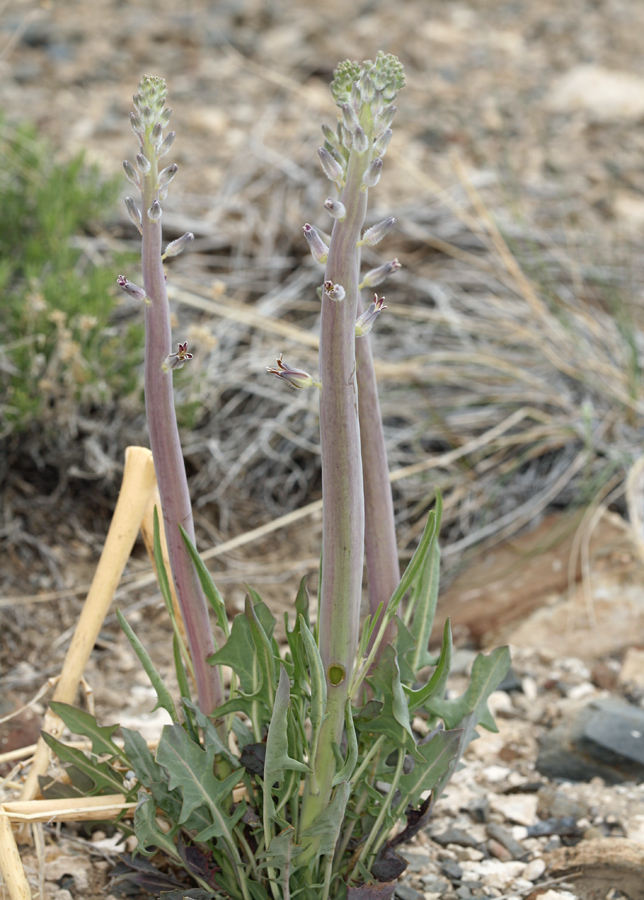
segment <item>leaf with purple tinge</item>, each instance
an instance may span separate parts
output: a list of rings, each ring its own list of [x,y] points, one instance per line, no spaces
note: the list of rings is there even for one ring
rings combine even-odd
[[[389,900],[393,896],[397,886],[397,880],[390,882],[383,882],[372,884],[364,884],[357,886],[349,886],[347,890],[347,900]]]

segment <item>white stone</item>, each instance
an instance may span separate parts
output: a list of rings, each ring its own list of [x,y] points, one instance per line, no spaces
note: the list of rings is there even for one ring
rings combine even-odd
[[[484,768],[483,770],[483,774],[487,781],[491,783],[499,783],[506,780],[512,772],[508,767],[496,765],[492,765]]]
[[[621,684],[631,683],[639,687],[644,687],[644,650],[631,647],[626,651],[619,676],[619,680]]]
[[[500,712],[509,713],[514,712],[514,709],[511,698],[507,692],[498,690],[492,693],[488,699],[488,706],[493,716],[496,717]]]
[[[558,112],[571,113],[584,110],[594,121],[607,122],[623,119],[634,122],[644,115],[644,79],[627,72],[611,70],[591,65],[580,65],[571,69],[556,81],[547,99],[548,108]]]
[[[528,837],[528,832],[526,827],[521,825],[516,825],[512,827],[512,836],[517,842],[521,842],[525,841]]]
[[[577,900],[577,895],[574,894],[568,891],[563,891],[551,889],[546,892],[539,895],[539,900]]]
[[[503,890],[512,884],[522,873],[525,867],[525,863],[516,861],[508,862],[492,859],[487,859],[480,862],[469,863],[465,862],[461,865],[465,873],[475,875],[486,886]]]
[[[72,876],[74,881],[74,885],[76,892],[82,894],[89,889],[90,879],[90,873],[93,865],[89,859],[78,854],[79,855],[62,855],[53,860],[47,861],[45,865],[45,875],[48,881],[57,882],[66,875]]]
[[[541,858],[537,858],[529,862],[523,872],[522,877],[529,882],[533,882],[542,876],[546,869],[546,862]]]
[[[537,699],[538,693],[537,681],[531,676],[526,676],[522,678],[522,689],[524,695],[528,701],[533,702]]]
[[[492,810],[500,813],[507,819],[519,825],[529,826],[535,823],[538,803],[538,797],[534,794],[516,794],[504,796],[497,795],[490,798],[490,806]]]
[[[573,686],[568,692],[568,698],[572,700],[577,700],[594,695],[598,691],[593,684],[589,682],[581,682],[583,683]]]

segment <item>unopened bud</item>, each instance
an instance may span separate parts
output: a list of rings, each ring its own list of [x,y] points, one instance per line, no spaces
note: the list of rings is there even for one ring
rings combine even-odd
[[[359,243],[359,246],[365,245],[374,246],[377,244],[386,236],[396,223],[395,217],[389,217],[378,223],[365,231],[362,239]]]
[[[172,108],[165,108],[159,117],[158,121],[162,128],[166,128],[171,118],[172,112]]]
[[[374,143],[373,151],[375,156],[382,158],[385,154],[390,141],[393,134],[392,130],[387,128]]]
[[[145,133],[145,127],[137,114],[131,111],[130,116],[130,123],[133,131],[137,136]]]
[[[318,232],[314,227],[307,223],[303,227],[303,232],[309,246],[313,257],[318,263],[325,264],[328,258],[328,248],[320,236]]]
[[[137,166],[140,172],[144,175],[148,174],[151,168],[151,164],[143,154],[137,154],[136,159]]]
[[[392,273],[401,268],[401,264],[396,257],[395,259],[367,272],[359,286],[360,291],[366,287],[373,288],[380,284]]]
[[[193,354],[189,353],[187,349],[188,345],[187,340],[186,342],[178,344],[178,350],[175,352],[168,355],[165,360],[162,367],[164,371],[175,370],[181,369],[187,361],[193,359]]]
[[[123,275],[119,275],[117,279],[117,283],[125,293],[137,300],[148,302],[145,290],[139,286],[131,282]]]
[[[349,103],[344,103],[341,108],[342,114],[342,122],[345,128],[352,132],[359,126],[359,122],[355,113]]]
[[[154,120],[154,113],[150,106],[146,105],[139,110],[143,123],[147,126],[151,125]]]
[[[380,158],[373,159],[363,176],[362,183],[362,188],[365,189],[375,187],[380,179],[383,164]]]
[[[360,87],[356,81],[352,86],[350,97],[350,103],[352,108],[356,115],[358,115],[360,111],[362,104],[363,100],[363,96]]]
[[[170,131],[160,144],[157,149],[157,155],[159,159],[169,152],[171,146],[175,138],[176,134],[174,131]]]
[[[139,112],[141,112],[145,105],[146,105],[141,94],[135,94],[132,99],[136,110]]]
[[[378,117],[376,125],[376,132],[378,137],[383,132],[390,127],[397,111],[397,107],[394,105],[386,107]]]
[[[355,327],[355,333],[356,337],[364,336],[370,332],[377,318],[381,312],[387,308],[384,304],[385,297],[379,298],[376,293],[373,301],[365,312],[356,320]]]
[[[339,142],[337,134],[328,125],[324,124],[322,126],[322,130],[326,141],[333,146],[339,148]]]
[[[344,173],[340,164],[334,159],[326,148],[319,148],[318,151],[319,158],[324,172],[329,179],[334,182],[338,182],[342,181]]]
[[[194,234],[190,232],[187,232],[178,239],[168,244],[165,252],[164,257],[173,257],[179,255],[194,239]]]
[[[162,139],[162,126],[158,121],[154,126],[151,133],[151,138],[152,142],[156,145],[160,143]]]
[[[321,388],[321,384],[315,381],[308,373],[303,370],[291,367],[283,363],[282,358],[282,354],[276,359],[276,367],[267,367],[267,371],[290,384],[293,388],[302,389],[314,386]]]
[[[362,82],[361,91],[362,100],[370,105],[373,101],[375,96],[375,86],[372,79],[369,75],[366,74]]]
[[[369,148],[369,139],[362,127],[358,126],[353,135],[353,148],[359,156],[363,155]]]
[[[154,200],[147,212],[147,215],[150,220],[156,222],[161,218],[162,214],[162,209],[160,204],[158,200]]]
[[[350,151],[353,147],[353,131],[345,127],[342,123],[338,123],[338,128],[339,134],[342,144],[346,149]]]
[[[126,160],[123,164],[123,166],[126,176],[130,182],[134,184],[141,191],[141,184],[138,176],[136,172],[130,162]]]
[[[371,110],[372,116],[376,121],[381,114],[384,108],[384,102],[381,91],[375,91],[374,99],[371,104]]]
[[[346,294],[344,287],[339,284],[335,284],[329,280],[324,282],[324,293],[331,299],[338,302],[341,301],[345,298]]]
[[[125,202],[129,217],[132,222],[138,229],[141,233],[142,218],[141,213],[132,197],[126,197]]]
[[[178,169],[178,164],[173,164],[160,171],[158,183],[159,187],[168,186],[177,173]]]
[[[342,221],[346,216],[346,208],[343,203],[332,198],[327,198],[323,205],[326,211],[335,219]]]

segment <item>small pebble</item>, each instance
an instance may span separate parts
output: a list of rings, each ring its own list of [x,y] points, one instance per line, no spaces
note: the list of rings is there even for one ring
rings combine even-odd
[[[395,895],[401,900],[424,900],[424,895],[405,884],[397,884],[395,891]]]
[[[504,846],[495,839],[492,838],[487,841],[487,847],[490,854],[500,860],[505,862],[513,860],[513,854]]]
[[[447,879],[440,876],[432,875],[427,876],[421,876],[421,882],[423,883],[425,891],[431,893],[436,893],[440,895],[451,889],[451,884]]]
[[[454,828],[451,828],[441,833],[431,835],[434,841],[442,846],[455,845],[459,845],[463,847],[475,847],[479,844],[474,836],[462,830]]]
[[[91,838],[91,842],[96,842],[104,840],[107,836],[105,832],[100,830],[97,830],[92,833]]]
[[[58,889],[53,895],[53,900],[73,900],[73,896],[69,890],[65,889]]]
[[[463,870],[457,862],[452,860],[445,860],[441,866],[441,871],[453,882],[460,882],[463,874]]]
[[[541,858],[536,858],[527,864],[527,865],[522,874],[522,878],[532,883],[542,876],[546,869],[546,862]]]

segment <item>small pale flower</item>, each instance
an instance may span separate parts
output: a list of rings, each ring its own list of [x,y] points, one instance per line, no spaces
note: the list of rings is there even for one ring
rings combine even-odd
[[[313,257],[318,263],[323,264],[327,262],[329,249],[326,245],[318,232],[314,227],[307,223],[303,227],[304,236],[308,243]]]
[[[117,279],[117,283],[125,293],[137,300],[140,300],[149,303],[145,290],[141,287],[131,282],[123,275],[119,275]]]
[[[306,371],[291,367],[284,363],[282,359],[282,353],[276,360],[276,367],[267,367],[267,371],[272,374],[285,381],[294,388],[298,389],[302,389],[314,386],[321,388],[321,384],[316,382]]]
[[[323,205],[325,209],[332,217],[341,221],[346,217],[346,208],[343,203],[332,198],[327,198]]]
[[[380,284],[391,274],[402,267],[397,258],[369,271],[365,275],[359,287],[360,290],[366,287],[373,288]]]
[[[373,246],[377,244],[386,236],[396,223],[395,217],[389,217],[371,227],[364,232],[362,240],[358,242],[358,246],[364,245]]]
[[[378,298],[377,294],[374,294],[374,300],[363,314],[356,319],[355,330],[356,337],[360,337],[368,334],[371,330],[377,318],[381,312],[387,308],[384,304],[385,297]]]
[[[344,287],[339,284],[335,284],[329,280],[324,282],[324,293],[331,299],[335,301],[339,301],[343,300],[346,294]]]
[[[164,363],[163,367],[165,371],[174,370],[179,370],[184,366],[186,362],[193,359],[193,354],[187,351],[188,341],[178,344],[178,348],[176,352],[169,354]]]
[[[383,163],[381,158],[378,157],[373,159],[363,176],[362,183],[362,188],[363,190],[374,187],[378,184],[381,175]]]
[[[173,257],[178,255],[183,252],[187,245],[191,243],[194,239],[194,234],[190,232],[186,232],[181,237],[167,245],[166,250],[162,258]]]

